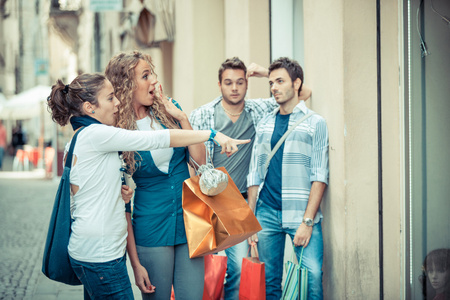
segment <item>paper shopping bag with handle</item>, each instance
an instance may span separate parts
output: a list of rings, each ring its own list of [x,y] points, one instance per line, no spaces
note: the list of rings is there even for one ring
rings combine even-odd
[[[224,300],[224,281],[226,273],[227,267],[227,256],[215,255],[205,255],[204,258],[204,269],[205,273],[204,278],[204,289],[203,293],[202,300]],[[173,287],[170,300],[176,300]]]
[[[266,299],[265,271],[265,264],[259,260],[259,257],[256,243],[253,243],[250,250],[252,256],[243,258],[242,264],[240,284],[239,293],[239,300],[255,300]]]
[[[216,168],[226,173],[228,177],[228,184],[225,190],[214,196],[208,196],[202,193],[199,186],[199,176],[192,177],[184,181],[182,201],[184,219],[190,258],[216,253],[239,243],[245,240],[262,229],[258,221],[237,187],[227,172],[224,167]]]
[[[224,281],[226,273],[227,267],[227,257],[218,255],[207,255],[204,257],[205,269],[205,274],[204,291],[202,300],[223,300],[224,288]]]
[[[286,262],[286,277],[282,292],[281,300],[307,300],[308,282],[308,268],[302,268],[301,264],[303,253],[304,248],[302,247],[299,263],[297,264],[291,261]],[[295,250],[294,255],[295,257]]]

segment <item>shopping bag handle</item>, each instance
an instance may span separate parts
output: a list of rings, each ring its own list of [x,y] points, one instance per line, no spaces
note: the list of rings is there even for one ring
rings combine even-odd
[[[247,253],[247,258],[248,256],[252,257],[255,257],[259,259],[259,254],[257,248],[257,244],[254,242],[253,241],[250,245],[250,246]],[[255,255],[252,254],[252,250],[254,250]]]
[[[304,246],[300,246],[302,247],[299,263],[299,266],[301,266],[302,258],[303,256]]]
[[[299,261],[298,260],[298,265],[301,266],[302,258],[303,256],[304,246],[299,246],[302,248]],[[295,250],[295,245],[293,245],[293,255],[292,253],[293,257],[292,260],[294,263],[297,259],[297,258]]]
[[[199,170],[201,166],[190,156],[189,157],[190,164],[194,170],[196,175],[198,174],[198,170]],[[215,168],[213,164],[211,155],[209,155],[210,163],[205,163],[205,165],[209,165],[213,167],[211,168]]]

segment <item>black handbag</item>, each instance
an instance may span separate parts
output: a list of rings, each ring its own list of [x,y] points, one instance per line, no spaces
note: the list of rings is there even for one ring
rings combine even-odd
[[[68,152],[66,158],[66,162],[56,196],[51,217],[43,256],[42,271],[48,278],[56,281],[71,285],[80,285],[82,284],[73,270],[69,258],[68,249],[68,245],[71,232],[71,226],[72,220],[70,210],[70,172],[72,164],[73,149],[76,142],[77,136],[84,127],[81,127],[74,135]]]

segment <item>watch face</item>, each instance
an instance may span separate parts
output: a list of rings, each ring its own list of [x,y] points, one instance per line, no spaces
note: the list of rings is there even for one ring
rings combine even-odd
[[[305,224],[310,227],[313,226],[313,220],[308,218],[304,220]]]

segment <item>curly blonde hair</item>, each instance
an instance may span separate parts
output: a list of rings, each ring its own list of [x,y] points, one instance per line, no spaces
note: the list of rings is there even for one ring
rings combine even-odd
[[[153,74],[155,68],[150,55],[135,50],[131,52],[123,52],[113,57],[109,62],[105,71],[106,78],[111,82],[114,88],[115,95],[120,102],[118,116],[116,122],[116,126],[122,128],[132,130],[137,130],[136,118],[136,114],[133,108],[133,99],[134,92],[137,88],[137,82],[135,76],[135,68],[140,61],[143,60],[148,63]],[[160,94],[155,92],[155,99],[152,105],[148,107],[148,115],[152,121],[158,121],[167,128],[177,129],[180,128],[176,120],[171,115],[167,113]],[[124,159],[127,164],[130,173],[133,174],[136,169],[136,164],[135,155],[138,152],[123,152]]]

